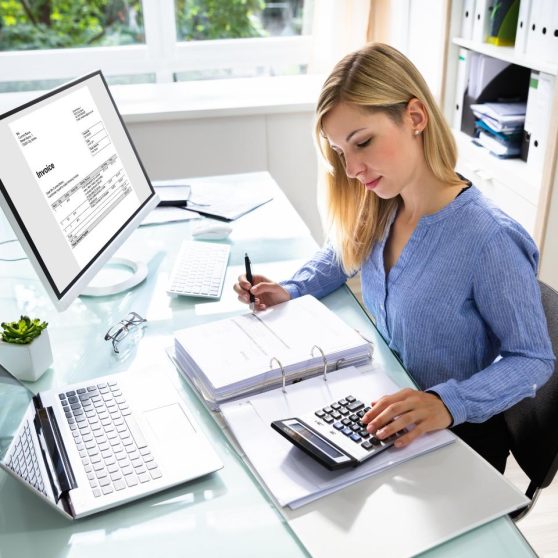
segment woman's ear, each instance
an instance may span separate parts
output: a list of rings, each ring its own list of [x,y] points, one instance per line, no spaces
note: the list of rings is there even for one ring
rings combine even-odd
[[[428,122],[428,115],[423,103],[417,98],[412,98],[407,105],[406,112],[410,122],[412,129],[413,133],[421,133],[425,129]]]

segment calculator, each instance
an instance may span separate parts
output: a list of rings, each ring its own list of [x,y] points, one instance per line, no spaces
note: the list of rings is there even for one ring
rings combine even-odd
[[[330,470],[334,470],[346,467],[355,467],[392,446],[395,440],[407,431],[403,430],[385,439],[381,440],[370,434],[361,420],[364,415],[370,408],[351,394],[343,398],[313,412],[299,417],[272,421],[271,427],[300,449],[315,459]]]

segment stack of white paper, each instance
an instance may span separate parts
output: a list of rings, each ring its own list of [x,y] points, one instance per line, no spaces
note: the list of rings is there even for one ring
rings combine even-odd
[[[304,296],[270,308],[262,312],[246,314],[181,330],[175,334],[175,356],[181,371],[212,408],[229,399],[275,387],[281,384],[284,372],[286,384],[323,372],[325,358],[328,370],[369,362],[372,348],[369,343],[324,305],[312,296]]]
[[[271,421],[295,417],[321,408],[349,395],[367,403],[385,394],[394,392],[399,389],[378,366],[367,365],[357,368],[351,367],[328,376],[328,382],[321,377],[316,377],[288,386],[285,394],[280,388],[221,405],[221,411],[235,438],[258,476],[279,504],[294,509],[402,462],[453,442],[455,437],[450,431],[440,431],[421,436],[404,448],[393,447],[378,454],[357,467],[338,471],[330,471],[288,441],[270,427]]]

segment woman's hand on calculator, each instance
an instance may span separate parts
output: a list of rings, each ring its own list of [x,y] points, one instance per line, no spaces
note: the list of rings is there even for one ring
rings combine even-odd
[[[415,390],[408,387],[395,393],[382,397],[376,401],[371,403],[371,408],[362,418],[362,422],[367,425],[367,430],[380,439],[384,439],[414,424],[413,428],[398,438],[393,445],[397,447],[403,447],[424,433],[445,428],[452,424],[452,416],[441,399],[436,394]]]

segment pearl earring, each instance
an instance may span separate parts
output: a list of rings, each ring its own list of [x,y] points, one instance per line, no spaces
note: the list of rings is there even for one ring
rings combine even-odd
[[[421,133],[420,130],[415,130],[414,133],[415,136],[417,136]]]

